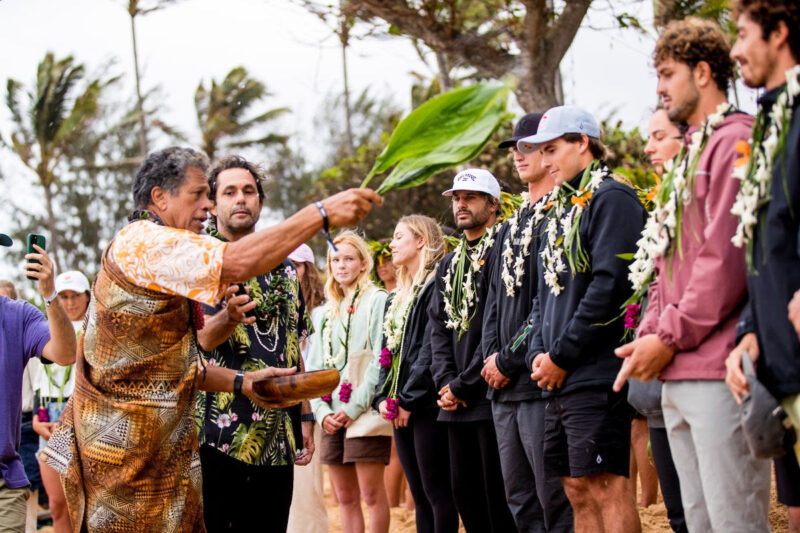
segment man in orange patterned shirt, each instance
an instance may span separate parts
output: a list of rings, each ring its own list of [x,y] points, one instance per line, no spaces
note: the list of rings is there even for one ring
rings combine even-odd
[[[106,250],[95,285],[85,334],[78,358],[76,388],[44,453],[47,464],[61,473],[74,532],[204,531],[197,439],[193,416],[198,389],[247,395],[252,400],[252,382],[257,378],[290,374],[295,370],[270,368],[248,373],[217,367],[200,368],[195,332],[203,326],[199,304],[216,305],[230,285],[270,271],[321,227],[354,225],[382,200],[371,190],[345,191],[301,210],[283,223],[229,243],[201,234],[210,207],[206,156],[191,149],[172,147],[149,155],[136,176],[133,189],[136,208],[130,224],[120,231]]]

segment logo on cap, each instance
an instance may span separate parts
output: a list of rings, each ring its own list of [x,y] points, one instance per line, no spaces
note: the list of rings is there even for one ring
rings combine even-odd
[[[477,178],[475,175],[468,173],[464,173],[459,177],[459,181],[467,181],[467,179],[469,179],[473,182],[475,182]]]

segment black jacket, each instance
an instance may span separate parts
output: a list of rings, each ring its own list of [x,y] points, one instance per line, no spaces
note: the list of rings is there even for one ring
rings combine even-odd
[[[439,264],[435,278],[435,288],[428,310],[431,328],[431,369],[437,392],[448,383],[453,394],[467,403],[467,408],[460,407],[452,412],[441,410],[438,419],[442,421],[475,421],[492,419],[490,403],[486,396],[488,385],[480,374],[483,364],[483,353],[481,347],[482,324],[487,291],[487,283],[485,277],[487,269],[485,263],[475,274],[476,294],[475,313],[468,330],[459,338],[458,331],[445,328],[446,316],[444,310],[444,278],[455,253],[449,253]],[[491,249],[486,252],[486,258],[491,257]]]
[[[800,341],[788,318],[787,305],[800,285],[800,184],[800,98],[795,103],[787,135],[785,149],[773,166],[770,203],[759,212],[757,224],[753,232],[753,272],[748,273],[749,304],[740,321],[739,334],[756,331],[761,355],[757,367],[759,380],[778,398],[800,393]],[[768,113],[775,102],[779,88],[764,94],[759,100],[759,107]]]
[[[405,326],[401,350],[397,391],[397,399],[400,406],[409,411],[413,411],[426,408],[437,408],[438,391],[435,387],[430,368],[430,323],[427,312],[435,284],[432,278],[424,286],[413,304]],[[382,367],[373,403],[376,410],[380,403],[388,397],[390,384],[386,383],[390,371]],[[421,360],[424,364],[416,364]]]
[[[533,335],[526,360],[529,367],[536,354],[547,352],[555,364],[568,372],[560,392],[567,392],[586,387],[612,385],[621,366],[621,360],[615,356],[614,349],[620,345],[624,331],[622,318],[618,318],[608,325],[602,325],[621,315],[620,306],[633,294],[628,275],[629,262],[619,258],[618,254],[635,253],[646,218],[646,213],[632,188],[607,178],[598,188],[583,214],[580,222],[579,235],[581,246],[590,258],[590,271],[573,275],[568,268],[558,276],[564,291],[555,297],[544,281],[544,269],[541,258],[538,263],[538,289],[532,312]],[[573,187],[578,188],[582,172],[569,182]],[[540,252],[547,243],[543,233]]]
[[[506,221],[499,229],[488,270],[489,284],[483,326],[482,350],[485,357],[497,352],[496,364],[501,373],[511,380],[503,389],[488,388],[488,397],[495,402],[514,401],[537,399],[541,397],[541,390],[530,378],[531,371],[526,362],[530,333],[529,317],[537,291],[537,268],[541,220],[534,228],[533,236],[529,245],[529,255],[525,258],[523,275],[520,279],[522,285],[515,288],[514,296],[509,296],[502,277],[503,265],[502,255],[509,232],[509,225]],[[516,241],[511,243],[514,258],[518,257],[522,248],[521,234],[534,214],[531,206],[519,218]]]

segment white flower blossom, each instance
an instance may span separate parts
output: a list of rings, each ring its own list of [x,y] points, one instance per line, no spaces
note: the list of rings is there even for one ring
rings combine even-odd
[[[730,212],[739,218],[735,233],[731,240],[734,245],[741,248],[747,245],[752,238],[758,218],[756,213],[770,201],[770,190],[774,164],[779,146],[779,139],[790,123],[792,110],[796,99],[800,92],[800,65],[796,65],[786,72],[786,87],[779,94],[769,114],[770,124],[765,128],[764,137],[758,146],[752,146],[750,156],[752,160],[734,169],[733,176],[742,182],[735,201]],[[756,124],[765,119],[761,111],[756,120]]]

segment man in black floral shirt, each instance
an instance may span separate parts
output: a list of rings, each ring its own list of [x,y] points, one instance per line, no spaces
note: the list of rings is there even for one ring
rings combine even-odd
[[[203,481],[204,515],[208,531],[262,531],[268,522],[270,531],[285,531],[292,497],[293,464],[308,464],[314,449],[312,433],[313,420],[308,403],[281,409],[266,409],[256,406],[245,395],[233,393],[205,393],[200,396],[197,413]],[[241,288],[234,284],[227,292],[225,301],[215,308],[206,307],[205,327],[197,333],[207,364],[247,371],[269,367],[302,367],[298,342],[307,335],[307,317],[295,269],[288,260],[268,273],[243,283],[247,294],[237,294]],[[210,196],[215,205],[211,212],[217,224],[208,231],[221,239],[234,241],[254,231],[263,203],[264,194],[258,169],[239,156],[221,159],[209,172]]]

